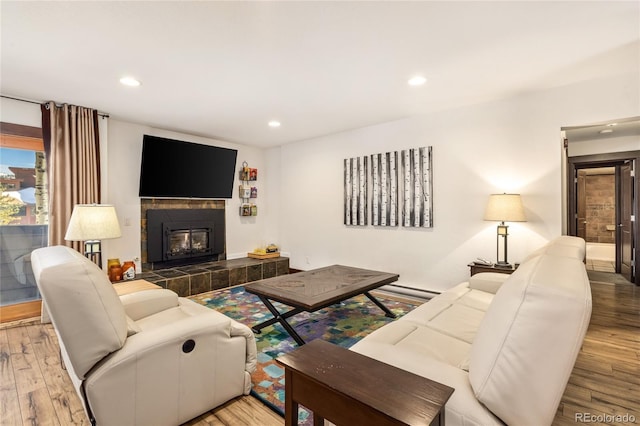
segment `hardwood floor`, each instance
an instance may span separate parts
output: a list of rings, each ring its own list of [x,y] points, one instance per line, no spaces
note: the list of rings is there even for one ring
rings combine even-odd
[[[624,415],[635,416],[635,422],[640,424],[640,287],[592,282],[593,312],[589,329],[556,415],[554,425],[576,425],[576,414],[584,419],[605,415]],[[81,404],[66,373],[61,367],[57,339],[51,325],[42,325],[37,322],[23,322],[0,329],[0,425],[89,425]],[[280,426],[284,424],[283,419],[251,395],[238,398],[187,423],[188,426],[223,425],[239,426],[243,425]],[[614,420],[608,424],[623,424],[622,420]],[[604,424],[604,420],[592,424]]]
[[[611,415],[634,416],[636,421],[625,422],[630,424],[640,424],[640,287],[629,284],[611,284],[592,282],[593,310],[589,328],[555,418],[554,425],[575,425],[577,417]],[[625,423],[623,418],[596,423],[621,424]]]

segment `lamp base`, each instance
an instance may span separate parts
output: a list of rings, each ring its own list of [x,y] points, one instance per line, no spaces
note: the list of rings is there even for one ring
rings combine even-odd
[[[95,263],[102,269],[101,250],[101,240],[87,240],[84,244],[84,255]]]

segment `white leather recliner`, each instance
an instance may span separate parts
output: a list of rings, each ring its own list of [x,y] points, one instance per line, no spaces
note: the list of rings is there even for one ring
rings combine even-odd
[[[249,328],[215,311],[183,298],[168,290],[147,290],[118,297],[106,274],[92,262],[74,250],[63,246],[36,249],[32,254],[34,275],[58,337],[65,366],[93,424],[109,426],[136,425],[179,425],[237,396],[250,393],[251,375],[256,365],[256,347],[253,333]]]

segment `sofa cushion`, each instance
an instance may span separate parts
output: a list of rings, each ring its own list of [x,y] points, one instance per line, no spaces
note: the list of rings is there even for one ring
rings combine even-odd
[[[394,321],[375,331],[352,347],[357,352],[371,345],[375,347],[389,346],[403,353],[408,352],[420,355],[424,359],[437,360],[455,367],[466,360],[469,354],[471,345],[464,341],[430,328],[422,326],[406,321]]]
[[[588,278],[582,261],[575,258],[542,254],[521,265],[496,294],[480,325],[471,349],[469,372],[470,383],[479,401],[506,423],[527,425],[542,424],[551,424],[587,329],[591,311],[591,296]]]
[[[33,250],[32,261],[34,268],[34,274],[44,301],[47,305],[55,329],[64,343],[74,371],[80,379],[84,379],[89,370],[99,361],[107,355],[121,348],[127,336],[127,322],[125,312],[121,302],[105,272],[88,259],[69,247],[57,246]]]
[[[469,288],[471,289],[478,290],[484,292],[495,294],[506,280],[509,278],[509,275],[500,273],[492,272],[482,272],[474,275],[470,277],[469,282]]]

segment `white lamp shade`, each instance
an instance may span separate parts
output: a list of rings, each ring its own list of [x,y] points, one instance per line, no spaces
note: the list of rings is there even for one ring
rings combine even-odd
[[[491,194],[484,215],[484,220],[490,221],[513,222],[525,222],[526,220],[523,205],[521,199],[520,194],[508,194]]]
[[[121,237],[121,232],[116,212],[114,206],[103,204],[79,204],[74,207],[69,223],[66,234],[64,238],[68,241],[76,241],[99,240],[115,238]]]

